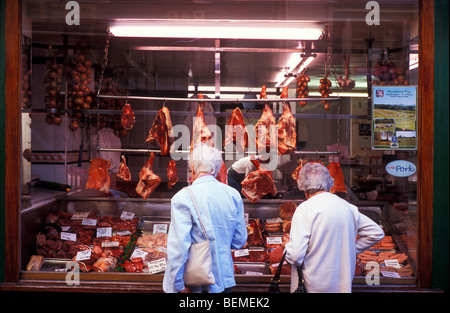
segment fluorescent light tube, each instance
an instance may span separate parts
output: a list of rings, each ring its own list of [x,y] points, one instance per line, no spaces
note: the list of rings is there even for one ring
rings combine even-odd
[[[161,38],[195,38],[218,39],[255,39],[294,40],[317,40],[321,38],[323,34],[323,28],[310,22],[285,20],[219,20],[197,19],[153,19],[149,20],[123,19],[119,19],[114,21],[110,27],[110,32],[117,37],[138,37]]]
[[[277,87],[283,87],[290,84],[296,77],[299,74],[315,59],[315,56],[310,56],[306,58],[302,58],[297,64],[290,66],[289,70],[285,73],[280,73],[279,75],[279,79],[277,79],[278,83],[274,86]],[[286,76],[284,75],[289,75],[287,74],[291,74],[290,76]]]

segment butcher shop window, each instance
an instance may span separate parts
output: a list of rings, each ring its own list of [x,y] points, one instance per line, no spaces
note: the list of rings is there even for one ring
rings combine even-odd
[[[321,162],[340,176],[336,181],[336,193],[351,202],[382,225],[396,244],[395,248],[409,257],[401,268],[415,268],[417,178],[415,171],[397,175],[387,164],[413,169],[418,164],[415,145],[401,146],[405,142],[412,142],[417,128],[417,109],[400,102],[390,107],[385,103],[373,104],[376,90],[416,90],[420,63],[418,39],[418,1],[274,1],[108,1],[42,1],[22,0],[22,90],[21,94],[23,159],[21,176],[23,201],[22,232],[22,268],[36,252],[36,237],[46,225],[31,224],[31,218],[38,216],[43,220],[50,213],[73,214],[87,211],[93,197],[112,196],[97,209],[106,225],[125,212],[134,211],[130,223],[142,219],[151,203],[169,199],[179,190],[190,183],[191,176],[187,160],[197,129],[203,130],[199,139],[211,140],[223,153],[223,178],[226,183],[226,170],[236,161],[247,155],[262,155],[275,162],[270,170],[276,191],[261,195],[255,202],[302,201],[305,195],[298,190],[295,178],[299,167],[306,162]],[[405,270],[394,273],[408,283],[415,277]],[[91,159],[105,159],[92,176]],[[253,200],[244,197],[247,212],[253,212]],[[52,247],[51,258],[64,256]],[[149,184],[141,174],[156,179]],[[260,132],[255,126],[262,124],[266,128]],[[195,118],[199,113],[204,117],[199,122]],[[84,200],[74,201],[75,194]],[[143,206],[130,207],[137,202]]]

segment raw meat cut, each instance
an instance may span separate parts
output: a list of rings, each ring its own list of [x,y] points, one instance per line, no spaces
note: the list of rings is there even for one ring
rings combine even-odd
[[[171,159],[168,164],[167,170],[168,182],[167,188],[170,189],[171,189],[173,185],[175,185],[178,180],[177,170],[176,163],[173,159]]]
[[[207,142],[211,139],[212,135],[206,124],[204,116],[203,108],[205,104],[204,102],[199,102],[197,108],[196,116],[193,127],[192,133],[191,148],[191,152],[193,149],[195,144],[196,144],[200,142],[205,143]],[[199,99],[203,99],[203,95],[199,92],[198,97]]]
[[[261,91],[260,95],[260,99],[267,99],[266,85],[263,85]]]
[[[232,112],[228,120],[226,128],[226,133],[224,142],[224,146],[230,143],[236,143],[236,151],[243,152],[248,145],[248,134],[246,131],[246,127],[245,123],[244,118],[240,109],[236,107]]]
[[[127,103],[126,102],[122,109],[121,117],[121,121],[122,125],[126,130],[130,130],[133,128],[135,121],[135,116],[131,106]]]
[[[282,99],[287,99],[288,97],[288,85],[286,85],[283,89],[281,94],[280,97]]]
[[[143,234],[137,239],[136,244],[137,246],[142,247],[152,248],[163,247],[167,247],[167,236],[169,235],[162,233],[157,233],[153,234]]]
[[[298,176],[301,169],[304,164],[308,163],[308,162],[307,160],[301,159],[300,161],[299,159],[299,164],[297,168],[292,172],[291,177],[297,182],[298,180]],[[313,163],[319,163],[323,165],[323,162],[319,161],[309,161],[310,162]]]
[[[257,202],[260,198],[269,193],[271,193],[274,197],[277,193],[277,190],[274,184],[271,171],[260,170],[260,164],[259,160],[252,160],[251,162],[256,166],[257,170],[250,172],[244,179],[241,183],[242,188],[241,192],[253,203]]]
[[[86,189],[96,189],[100,191],[109,192],[110,183],[110,179],[108,171],[111,161],[100,158],[91,159],[88,174],[88,179],[86,185]]]
[[[280,214],[280,218],[285,219],[291,219],[297,207],[297,205],[293,202],[286,202],[288,203],[284,203],[279,206]]]
[[[110,272],[114,271],[117,266],[117,262],[118,262],[116,258],[112,256],[107,256],[109,257],[101,257],[92,265],[92,269],[97,272]]]
[[[259,219],[252,219],[247,226],[247,236],[248,234],[247,240],[247,244],[250,246],[264,246],[264,240],[262,234],[262,225]]]
[[[284,250],[281,245],[277,247],[270,252],[269,253],[269,263],[271,264],[275,263],[279,263],[281,261],[284,251]]]
[[[126,260],[123,264],[123,266],[125,270],[125,272],[136,272],[140,273],[143,272],[144,267],[144,263],[142,258],[138,257],[139,258],[131,258],[130,260]]]
[[[278,155],[290,154],[296,150],[296,142],[297,138],[296,127],[296,121],[291,111],[290,104],[286,102],[283,105],[283,112],[281,116],[277,125],[278,131]]]
[[[219,172],[216,177],[217,180],[225,184],[228,184],[227,177],[228,177],[227,173],[227,169],[225,164],[226,163],[222,161],[222,165],[219,171]]]
[[[159,110],[157,115],[150,130],[146,139],[146,142],[153,144],[158,143],[161,151],[161,155],[168,155],[169,153],[170,147],[173,141],[173,135],[172,124],[168,108],[164,106]]]
[[[117,176],[122,179],[126,181],[130,181],[131,179],[131,174],[126,162],[125,156],[121,155],[122,160],[121,164],[119,166]]]
[[[156,155],[152,152],[149,158],[144,165],[140,171],[139,176],[139,181],[135,189],[138,194],[145,200],[149,195],[153,193],[160,183],[162,179],[158,175],[154,174],[152,170],[152,165]]]
[[[343,193],[347,193],[347,190],[345,185],[344,176],[341,168],[339,163],[337,162],[331,162],[327,167],[330,173],[330,176],[334,179],[334,183],[330,190],[331,193],[336,193],[338,192]]]
[[[257,122],[255,126],[256,142],[256,146],[258,153],[266,152],[270,152],[270,145],[275,143],[277,135],[270,131],[271,125],[276,125],[276,121],[274,115],[273,117],[273,112],[268,103],[266,102],[264,107],[263,112],[260,118]],[[260,99],[267,99],[266,85],[263,85],[261,91],[260,95]]]

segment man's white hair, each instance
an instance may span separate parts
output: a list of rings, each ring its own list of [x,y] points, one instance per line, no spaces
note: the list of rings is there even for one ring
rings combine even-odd
[[[329,171],[326,167],[319,163],[307,163],[303,165],[299,173],[298,180],[298,188],[303,191],[314,190],[329,191],[334,183],[334,179],[330,175]]]
[[[189,164],[192,166],[195,173],[207,173],[212,175],[217,176],[222,165],[222,156],[219,150],[206,143],[197,143],[194,147],[189,159]]]

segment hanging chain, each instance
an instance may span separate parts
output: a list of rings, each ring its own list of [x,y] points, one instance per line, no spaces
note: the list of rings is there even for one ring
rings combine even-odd
[[[335,63],[333,57],[333,52],[331,40],[331,33],[328,28],[327,47],[327,58],[326,71],[325,76],[332,75],[334,78],[337,88],[336,90],[337,94],[338,99],[339,97],[340,88],[336,74],[336,68]],[[341,153],[341,102],[342,101],[338,100],[337,115],[338,115],[337,124],[337,142],[338,148],[337,152]],[[331,69],[332,66],[332,71]]]
[[[99,111],[100,107],[100,94],[104,77],[104,73],[108,64],[109,58],[108,60],[109,52],[110,38],[112,37],[112,33],[110,31],[108,26],[107,30],[107,37],[105,46],[104,51],[104,56],[103,61],[100,72],[98,83],[96,100],[97,110],[97,126],[96,124],[97,138],[96,151],[98,152],[100,149],[99,137],[100,121],[100,115]]]

